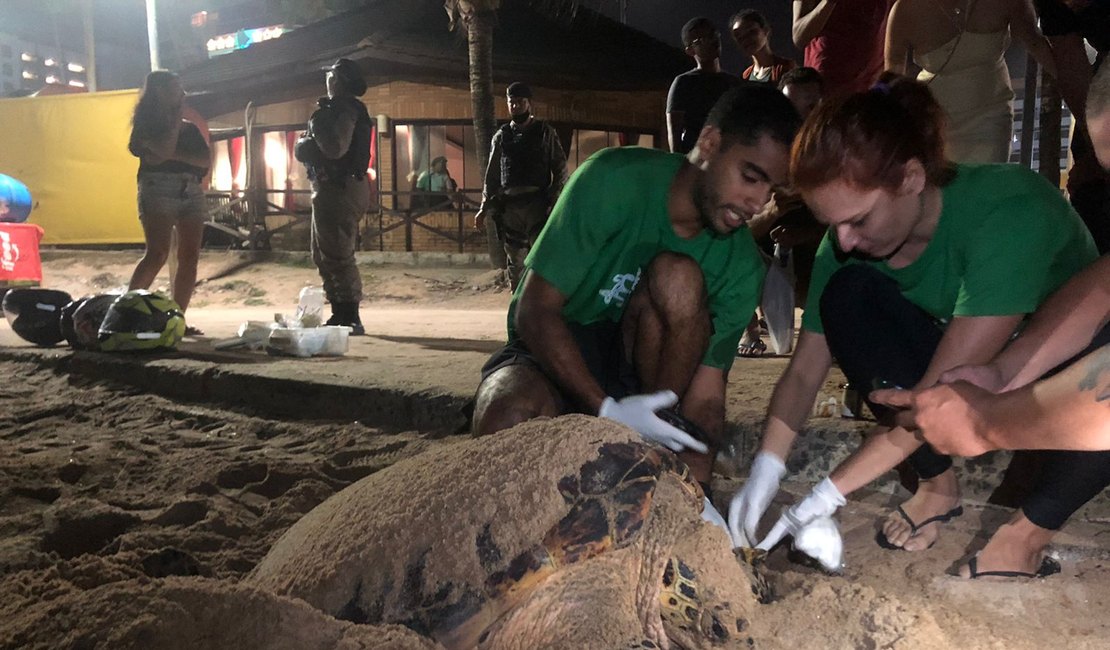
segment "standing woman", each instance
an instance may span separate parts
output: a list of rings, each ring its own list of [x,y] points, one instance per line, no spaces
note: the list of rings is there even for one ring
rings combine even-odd
[[[1001,351],[1025,319],[1051,293],[1097,257],[1089,232],[1055,187],[1029,169],[1015,165],[953,165],[945,158],[942,110],[922,83],[887,74],[873,90],[822,103],[807,120],[793,145],[790,176],[819,221],[830,227],[816,257],[798,348],[774,390],[760,447],[747,482],[730,505],[730,526],[737,544],[753,545],[758,524],[785,474],[785,461],[835,357],[851,384],[868,387],[882,381],[907,388],[932,387],[943,372],[959,365],[987,363]],[[828,520],[848,495],[908,459],[919,480],[916,493],[887,518],[878,539],[881,545],[913,551],[927,550],[937,538],[939,525],[962,512],[959,485],[949,457],[939,454],[894,421],[890,410],[871,404],[882,425],[803,500],[787,511],[759,546],[770,547],[785,534],[794,534],[798,548],[832,566],[839,564],[839,536]],[[1012,520],[997,531],[979,557],[964,569],[974,577],[1009,572],[1035,576],[1041,568],[1043,548],[1070,515],[1110,482],[1110,456],[1096,452],[1047,457],[1041,477],[1027,477],[1032,491]]]
[[[168,258],[174,227],[178,232],[177,268],[172,287],[173,298],[185,313],[195,287],[198,261],[207,210],[201,182],[210,167],[210,149],[198,127],[182,117],[182,107],[185,94],[177,74],[159,69],[148,74],[133,115],[133,127],[129,143],[129,151],[140,160],[138,175],[138,209],[147,249],[134,271],[128,289],[148,289]],[[202,334],[196,327],[186,327],[186,335]]]
[[[888,71],[905,74],[908,55],[912,52],[914,62],[922,68],[917,78],[927,84],[948,117],[948,158],[956,162],[1008,162],[1011,149],[1013,115],[1010,103],[1013,98],[1009,71],[1004,57],[1012,35],[1023,44],[1047,73],[1055,77],[1056,69],[1051,47],[1039,29],[1031,0],[897,0],[891,10],[886,37],[885,66]]]

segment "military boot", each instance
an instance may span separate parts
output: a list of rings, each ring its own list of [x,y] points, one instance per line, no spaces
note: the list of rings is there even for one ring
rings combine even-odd
[[[359,303],[355,302],[337,302],[332,304],[332,315],[324,324],[330,326],[345,326],[351,328],[351,335],[365,335],[365,329],[360,319],[359,312]]]

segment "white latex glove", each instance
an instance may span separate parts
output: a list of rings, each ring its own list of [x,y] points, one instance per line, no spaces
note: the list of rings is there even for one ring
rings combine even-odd
[[[666,390],[648,394],[628,396],[618,401],[608,397],[604,400],[598,413],[599,417],[607,418],[624,424],[635,430],[647,440],[661,444],[676,452],[686,449],[707,454],[707,446],[686,433],[662,420],[656,415],[655,411],[675,405],[679,399],[674,392]]]
[[[818,517],[794,534],[794,548],[817,560],[827,571],[838,572],[842,569],[843,543],[836,521],[831,517]]]
[[[845,504],[846,500],[828,477],[820,483],[801,501],[787,509],[776,523],[766,538],[757,545],[758,549],[769,550],[788,534],[794,536],[796,548],[816,559],[829,570],[838,570],[842,544],[839,532],[830,517],[837,509]],[[799,542],[799,536],[804,540],[805,548]],[[821,519],[827,519],[829,523],[817,522]]]
[[[701,519],[709,523],[720,527],[727,533],[729,533],[729,528],[724,518],[707,497],[703,497],[703,509],[701,513]]]
[[[772,453],[761,450],[754,458],[748,479],[742,488],[734,494],[729,506],[728,524],[733,547],[754,547],[756,540],[756,533],[759,522],[778,491],[781,479],[786,472],[786,468],[782,460]]]

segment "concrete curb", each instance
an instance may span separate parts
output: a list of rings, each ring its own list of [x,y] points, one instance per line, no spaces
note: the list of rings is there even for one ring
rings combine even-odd
[[[132,386],[163,397],[193,402],[210,403],[267,416],[293,419],[342,421],[357,420],[371,427],[394,431],[414,430],[451,434],[465,423],[461,411],[469,398],[444,392],[407,390],[378,386],[364,387],[313,381],[264,377],[226,370],[215,363],[196,362],[184,367],[157,363],[165,357],[147,356],[120,356],[89,352],[0,348],[0,359],[34,364],[53,371]]]
[[[359,266],[403,266],[416,268],[435,267],[491,268],[487,254],[472,253],[424,252],[360,251],[355,256]],[[202,259],[221,257],[246,263],[261,263],[266,262],[309,267],[313,267],[311,255],[308,251],[264,251],[207,249],[202,251]],[[39,251],[43,261],[69,260],[88,252],[78,248],[62,248],[44,247]],[[97,257],[118,256],[127,263],[134,263],[142,254],[142,247],[128,250],[96,251]]]

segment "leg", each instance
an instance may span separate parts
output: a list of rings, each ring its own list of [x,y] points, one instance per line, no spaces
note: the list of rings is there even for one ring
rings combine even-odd
[[[700,268],[694,260],[686,256],[673,253],[660,253],[648,265],[630,299],[622,320],[622,328],[626,353],[630,355],[646,393],[668,389],[681,396],[686,392],[707,347],[711,328],[703,276]]]
[[[169,253],[171,236],[174,224],[173,220],[151,211],[145,211],[141,222],[143,227],[146,249],[134,271],[127,290],[148,289],[165,263]]]
[[[487,247],[490,259],[491,267],[497,269],[505,269],[508,263],[498,226],[495,219],[487,219],[485,226],[485,231]]]
[[[758,315],[758,312],[753,312],[752,316],[738,345],[737,355],[741,357],[760,357],[766,352],[766,345],[761,339]]]
[[[361,326],[358,317],[358,305],[361,300],[362,286],[354,255],[357,246],[358,224],[365,210],[368,199],[368,190],[364,182],[348,178],[345,186],[327,185],[315,185],[312,197],[313,213],[311,231],[311,244],[313,259],[319,271],[327,298],[332,305],[333,315],[328,324],[349,325],[356,328],[355,334]]]
[[[514,291],[521,280],[524,272],[525,260],[530,250],[530,246],[525,235],[505,229],[502,233],[504,254],[506,259],[506,266],[510,289]]]
[[[828,345],[848,380],[866,394],[874,380],[883,379],[905,387],[914,385],[925,372],[942,335],[940,330],[925,313],[902,296],[893,280],[868,267],[857,265],[841,269],[830,280],[821,298],[820,307]],[[920,481],[914,495],[902,507],[908,517],[915,523],[947,513],[959,504],[959,487],[949,457],[938,454],[925,444],[909,457],[909,462]],[[937,526],[931,523],[915,532],[903,517],[894,513],[883,526],[883,531],[890,543],[908,550],[921,550],[931,545],[937,537]],[[890,414],[883,407],[867,402],[881,420]]]
[[[1040,566],[1044,549],[1055,534],[1078,509],[1110,485],[1110,451],[1027,451],[1024,455],[1032,461],[1028,465],[1034,473],[1019,476],[1013,463],[1006,476],[1033,486],[1020,509],[1010,522],[999,528],[979,555],[977,570],[1006,570],[1033,572]],[[1048,374],[1054,375],[1110,342],[1110,326],[1106,326],[1087,348]],[[961,568],[961,575],[969,575],[967,566]]]
[[[507,261],[507,269],[511,288],[515,290],[523,274],[525,260],[543,227],[547,217],[546,201],[540,192],[533,196],[513,198],[507,201],[498,224],[499,232],[503,242]]]
[[[190,218],[177,221],[178,245],[177,252],[178,266],[173,285],[173,297],[184,312],[188,307],[193,292],[195,288],[200,249],[205,226],[203,220]]]
[[[475,407],[471,432],[477,436],[488,435],[511,427],[522,422],[541,416],[554,417],[563,413],[565,409],[562,397],[552,382],[537,368],[529,364],[520,363],[499,368],[485,377],[479,385],[475,399]]]
[[[682,398],[689,390],[707,347],[711,331],[708,300],[700,267],[689,257],[673,253],[660,253],[648,265],[630,299],[621,323],[626,354],[630,354],[644,393],[670,389]],[[712,466],[720,441],[710,439],[708,453],[683,452],[678,456],[690,466],[695,479],[707,486],[711,478]],[[705,413],[716,406],[698,405],[703,419],[723,420],[723,413]],[[699,422],[707,432],[720,433],[706,423]],[[684,400],[682,407],[685,415],[689,405]]]
[[[1110,452],[1047,451],[1038,453],[1041,457],[1041,472],[1032,495],[1008,523],[1000,527],[978,555],[977,571],[1013,571],[1035,573],[1041,564],[1045,548],[1071,515],[1110,484]],[[971,569],[966,565],[960,568],[960,574],[967,578]]]

